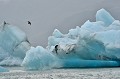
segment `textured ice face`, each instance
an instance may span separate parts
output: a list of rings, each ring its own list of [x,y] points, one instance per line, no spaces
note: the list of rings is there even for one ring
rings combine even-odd
[[[25,56],[26,55],[26,51],[30,49],[30,45],[28,41],[25,33],[18,28],[14,26],[7,24],[2,24],[0,27],[0,65],[20,65],[20,64],[22,60]],[[15,63],[15,60],[17,60],[19,59],[18,63],[17,61]],[[8,62],[7,60],[8,58]]]

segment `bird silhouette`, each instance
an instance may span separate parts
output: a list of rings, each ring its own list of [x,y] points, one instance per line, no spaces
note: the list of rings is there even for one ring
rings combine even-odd
[[[32,22],[28,21],[28,24],[31,25],[31,23]]]
[[[7,24],[4,20],[4,25]]]
[[[55,52],[58,53],[57,51],[58,49],[58,45],[55,45]]]
[[[2,30],[4,30],[6,25],[7,24],[9,24],[5,22],[7,21],[4,21]]]

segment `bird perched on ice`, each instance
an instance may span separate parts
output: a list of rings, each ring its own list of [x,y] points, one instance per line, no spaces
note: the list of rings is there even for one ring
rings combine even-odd
[[[4,25],[6,25],[7,24],[4,20]]]
[[[28,24],[31,25],[31,23],[32,22],[28,21]]]
[[[55,52],[58,53],[57,51],[58,49],[58,45],[55,45]]]
[[[4,29],[6,24],[10,24],[5,22],[7,21],[4,21],[3,26],[3,31]]]

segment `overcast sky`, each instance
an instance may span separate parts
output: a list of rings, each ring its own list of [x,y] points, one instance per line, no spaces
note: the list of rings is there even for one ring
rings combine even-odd
[[[27,35],[29,40],[32,44],[34,46],[38,45],[45,46],[47,45],[48,36],[52,35],[52,33],[56,28],[62,32],[63,33],[68,33],[68,30],[77,26],[81,26],[86,20],[95,21],[95,17],[96,11],[102,8],[103,8],[110,12],[114,18],[120,20],[120,0],[0,0],[0,22],[1,24],[4,20],[8,22],[13,25],[20,27]],[[27,23],[28,20],[31,21],[32,25],[30,27]]]

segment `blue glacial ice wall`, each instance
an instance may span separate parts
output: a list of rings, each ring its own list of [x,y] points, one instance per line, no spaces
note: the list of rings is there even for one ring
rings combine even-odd
[[[17,27],[9,24],[8,23],[6,24],[2,24],[0,27],[0,65],[11,65],[9,66],[15,65],[19,65],[23,62],[22,61],[26,54],[26,51],[30,49],[30,45],[27,39],[27,37],[25,33]]]
[[[81,27],[77,26],[76,27],[75,29],[70,29],[68,34],[62,34],[59,30],[55,29],[51,37],[50,35],[48,39],[48,44],[47,49],[45,49],[41,47],[31,48],[26,54],[26,56],[23,61],[22,66],[23,66],[27,69],[43,69],[47,67],[53,68],[56,67],[97,67],[107,67],[120,66],[120,25],[120,21],[114,19],[105,9],[100,9],[102,10],[97,11],[96,18],[96,22],[90,22],[89,20],[84,23]],[[54,64],[56,65],[51,65]]]

